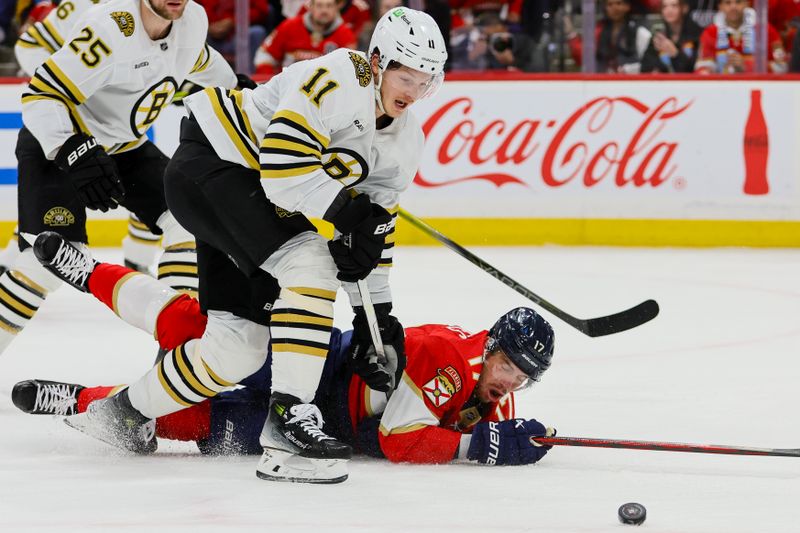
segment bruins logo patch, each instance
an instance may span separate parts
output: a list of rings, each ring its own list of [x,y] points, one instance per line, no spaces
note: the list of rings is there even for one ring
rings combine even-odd
[[[120,30],[124,36],[129,37],[133,34],[135,27],[134,19],[131,13],[127,12],[121,12],[112,12],[111,17],[117,24]]]
[[[291,212],[278,206],[275,206],[275,211],[279,218],[286,218],[300,214],[299,212]]]
[[[353,52],[349,52],[350,59],[354,66],[356,77],[361,87],[367,87],[370,83],[372,79],[372,75],[370,66],[366,59],[365,59],[360,55]]]
[[[61,207],[54,207],[47,211],[43,219],[44,224],[53,227],[59,227],[68,226],[75,223],[75,217],[67,208]]]

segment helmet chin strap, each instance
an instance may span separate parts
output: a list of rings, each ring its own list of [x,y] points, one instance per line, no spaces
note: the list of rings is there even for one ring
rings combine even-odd
[[[379,66],[379,71],[380,75],[378,79],[375,84],[375,97],[376,103],[381,113],[386,114],[386,111],[383,105],[382,100],[381,90],[383,78],[383,71]]]
[[[163,17],[156,12],[153,7],[150,1],[151,0],[142,0],[149,11],[158,18],[164,21],[171,22],[170,20]]]

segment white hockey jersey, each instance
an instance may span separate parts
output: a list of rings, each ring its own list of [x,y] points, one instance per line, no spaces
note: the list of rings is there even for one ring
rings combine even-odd
[[[188,2],[181,18],[173,22],[168,35],[162,39],[152,40],[145,31],[141,18],[139,0],[110,0],[89,8],[82,16],[73,0],[63,2],[38,26],[32,26],[32,39],[43,48],[53,48],[61,41],[62,47],[58,49],[37,68],[22,99],[23,122],[38,140],[48,157],[52,159],[65,140],[77,132],[92,134],[109,153],[117,153],[137,147],[145,141],[145,135],[164,107],[170,103],[179,86],[187,79],[204,86],[220,85],[233,88],[237,82],[235,74],[219,53],[209,48],[205,41],[208,23],[204,9],[193,1]],[[54,22],[61,12],[61,23],[66,27],[73,17],[72,26],[62,41],[61,28]]]
[[[424,138],[420,125],[408,111],[376,134],[374,85],[366,55],[352,50],[340,49],[322,57],[293,64],[255,90],[227,91],[218,88],[208,89],[184,99],[184,104],[193,115],[219,157],[223,160],[260,170],[264,189],[268,198],[276,205],[291,212],[299,211],[309,217],[322,218],[342,188],[352,188],[368,196],[396,217],[400,193],[407,189],[416,174]],[[377,268],[368,278],[370,290],[376,303],[391,301],[388,283],[388,268]],[[392,265],[394,232],[389,235],[379,266],[387,267]],[[354,305],[360,305],[355,284],[344,284]]]

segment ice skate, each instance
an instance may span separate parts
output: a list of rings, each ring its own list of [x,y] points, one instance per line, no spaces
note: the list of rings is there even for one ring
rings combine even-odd
[[[257,468],[257,477],[267,480],[325,484],[340,483],[347,479],[347,461],[352,457],[352,448],[322,432],[323,420],[319,410],[314,404],[302,404],[293,396],[276,393],[271,397],[269,413],[260,437],[260,444],[265,448]]]
[[[26,413],[38,415],[46,415],[69,416],[77,414],[77,400],[80,393],[85,387],[80,385],[43,380],[26,380],[15,384],[12,391],[12,401],[16,407]]]
[[[85,247],[80,248],[75,246],[58,233],[52,232],[42,232],[36,239],[33,246],[34,255],[44,267],[66,283],[83,292],[88,292],[88,279],[98,262],[93,259]]]
[[[139,454],[149,454],[155,452],[157,448],[157,441],[155,437],[155,420],[148,419],[131,406],[126,389],[111,397],[95,401],[88,405],[87,412],[65,418],[67,425],[111,445]]]

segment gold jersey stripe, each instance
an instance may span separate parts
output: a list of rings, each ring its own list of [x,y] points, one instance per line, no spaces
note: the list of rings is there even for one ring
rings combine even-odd
[[[41,22],[42,25],[50,35],[55,42],[59,48],[63,46],[64,40],[56,29],[49,20],[46,19]]]
[[[130,225],[140,230],[145,231],[150,231],[148,226],[144,223],[136,219],[131,216],[130,215],[128,221]]]
[[[406,372],[404,371],[402,375],[402,380],[411,390],[413,392],[424,402],[423,394],[419,387],[418,387]]]
[[[21,315],[27,319],[31,319],[37,311],[37,309],[29,307],[28,305],[21,301],[12,294],[8,293],[4,288],[0,287],[0,299],[14,309]]]
[[[288,352],[325,358],[328,353],[328,349],[311,347],[293,343],[276,343],[272,345],[273,353],[278,352]]]
[[[22,37],[20,37],[16,43],[17,46],[20,46],[26,48],[42,48],[42,46],[36,42],[30,42],[26,40]]]
[[[20,100],[24,104],[32,101],[45,99],[58,101],[66,107],[74,126],[82,133],[91,134],[76,109],[74,103],[61,93],[48,90],[35,94],[25,93]],[[38,82],[41,80],[32,77],[30,85],[34,87],[33,83],[34,79]]]
[[[192,274],[197,275],[198,269],[196,265],[171,265],[167,266],[160,266],[158,269],[158,277],[160,277],[172,274]]]
[[[16,270],[9,271],[9,275],[15,279],[19,282],[27,287],[38,296],[41,298],[45,298],[48,293],[48,290],[32,280],[24,274]]]
[[[209,63],[211,58],[211,54],[207,44],[206,43],[193,67],[190,73],[195,73],[204,71],[207,67]]]
[[[241,138],[241,134],[225,113],[223,102],[220,99],[214,88],[209,88],[204,90],[211,104],[213,110],[218,120],[225,130],[236,148],[245,161],[252,169],[259,169],[259,163],[256,157],[249,147],[245,145]]]
[[[276,325],[281,323],[304,324],[309,324],[320,325],[329,327],[333,327],[333,319],[325,317],[314,317],[301,315],[292,313],[280,312],[274,312],[271,316],[271,324]]]
[[[39,29],[35,25],[31,25],[27,31],[28,35],[29,35],[42,47],[48,50],[52,54],[57,50],[53,46],[48,40],[44,38]]]
[[[164,251],[167,252],[190,251],[194,251],[196,248],[196,241],[186,241],[184,242],[176,243],[165,247]]]
[[[60,84],[67,88],[71,95],[74,99],[74,103],[78,105],[82,104],[86,100],[86,96],[82,92],[58,66],[51,57],[45,61],[44,65],[49,68],[52,74]]]
[[[238,111],[240,111],[243,121],[245,125],[247,135],[255,145],[258,141],[253,131],[248,117],[244,110],[242,92],[238,90],[231,90],[229,92],[234,101],[236,107]]]
[[[193,392],[201,396],[209,398],[215,396],[217,392],[202,384],[189,365],[184,352],[183,345],[174,348],[175,360],[177,363],[177,369],[183,378],[187,380],[193,389]]]
[[[0,329],[8,332],[15,336],[17,334],[23,329],[20,327],[12,324],[8,322],[0,315]]]
[[[272,117],[273,121],[277,119],[284,119],[291,123],[298,125],[309,133],[323,148],[327,148],[330,142],[330,138],[317,131],[309,125],[305,117],[296,112],[286,109],[276,112]]]
[[[119,316],[118,306],[118,302],[119,292],[124,284],[128,281],[134,276],[145,275],[138,272],[130,272],[118,280],[114,287],[112,294],[112,311]]]
[[[401,434],[413,432],[428,427],[427,425],[418,423],[406,426],[395,427],[390,430],[386,428],[382,423],[379,428],[382,435],[387,436],[393,434]]]
[[[201,358],[202,363],[206,371],[211,379],[216,383],[221,386],[226,387],[231,387],[235,385],[235,384],[227,381],[219,377]]]
[[[288,289],[298,293],[305,296],[310,296],[325,299],[331,301],[335,301],[336,297],[336,291],[322,289],[309,287],[289,287]]]
[[[283,150],[289,150],[298,152],[321,159],[321,151],[313,149],[303,144],[289,141],[288,140],[271,138],[267,137],[261,143],[260,148],[269,148]]]
[[[313,163],[305,163],[294,168],[272,170],[274,169],[267,169],[261,168],[260,174],[262,179],[269,179],[293,177],[299,176],[310,173],[314,169],[323,167],[318,161]]]
[[[168,383],[164,374],[163,367],[163,359],[162,362],[157,365],[157,370],[158,378],[163,388],[172,399],[177,403],[182,406],[189,407],[193,405],[192,403],[187,401],[180,397],[177,391]]]

